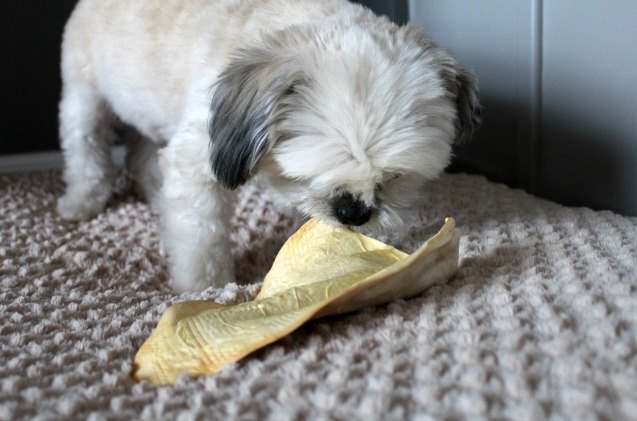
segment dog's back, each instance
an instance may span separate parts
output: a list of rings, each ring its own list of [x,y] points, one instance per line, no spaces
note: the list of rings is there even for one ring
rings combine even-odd
[[[169,122],[176,121],[183,111],[195,60],[194,55],[202,53],[201,44],[209,41],[211,30],[215,36],[221,32],[207,17],[214,13],[213,6],[223,2],[206,0],[185,1],[181,0],[145,1],[124,2],[111,0],[81,0],[67,24],[63,44],[62,74],[65,85],[84,83],[95,88],[116,114],[154,140],[170,136]]]
[[[62,73],[65,84],[84,83],[95,87],[114,112],[128,123],[135,126],[146,136],[156,141],[167,141],[185,108],[193,87],[203,88],[192,81],[208,80],[212,82],[225,65],[232,51],[248,39],[256,37],[262,29],[271,30],[335,13],[337,9],[352,7],[344,0],[265,0],[141,0],[126,2],[115,0],[80,0],[66,27],[63,45]]]

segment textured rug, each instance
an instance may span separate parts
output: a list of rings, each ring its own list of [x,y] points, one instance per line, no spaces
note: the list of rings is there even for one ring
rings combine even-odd
[[[63,185],[57,171],[0,176],[0,419],[34,418],[49,419],[302,419],[508,418],[513,419],[628,419],[637,417],[637,219],[581,208],[567,208],[474,176],[448,174],[429,186],[427,204],[416,210],[407,233],[381,238],[410,252],[447,216],[455,216],[462,234],[460,272],[446,285],[433,288],[420,297],[345,316],[313,321],[284,339],[207,378],[181,378],[176,386],[157,388],[130,379],[133,356],[170,303],[199,297],[232,304],[253,298],[281,243],[302,223],[295,215],[278,213],[255,185],[245,188],[237,202],[234,220],[233,249],[238,269],[238,283],[196,294],[174,295],[168,287],[166,264],[160,252],[157,217],[130,195],[120,194],[97,219],[75,225],[56,218],[52,206]]]

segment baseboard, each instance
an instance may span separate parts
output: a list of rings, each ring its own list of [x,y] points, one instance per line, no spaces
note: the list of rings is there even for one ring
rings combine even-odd
[[[25,172],[50,169],[61,169],[63,165],[63,157],[61,151],[49,151],[23,154],[16,154],[0,156],[0,173],[6,173]],[[113,159],[116,165],[123,165],[125,157],[125,146],[118,145],[112,148]]]

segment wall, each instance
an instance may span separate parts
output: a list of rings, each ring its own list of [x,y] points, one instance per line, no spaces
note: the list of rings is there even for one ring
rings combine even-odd
[[[407,0],[352,0],[353,2],[362,4],[374,11],[377,14],[381,14],[387,16],[395,22],[402,25],[408,22],[409,18],[409,9]]]
[[[637,1],[527,0],[409,0],[410,20],[425,25],[427,32],[443,46],[450,49],[462,63],[476,70],[480,83],[482,100],[485,106],[484,123],[474,142],[459,152],[454,168],[487,174],[491,179],[524,188],[541,196],[569,205],[584,205],[599,209],[610,209],[624,214],[637,215],[637,57]]]
[[[596,208],[610,208],[626,214],[637,215],[637,1],[611,1],[553,0],[544,2],[543,14],[542,135],[538,184],[542,195],[564,203],[586,204]]]
[[[60,90],[59,62],[60,58],[60,46],[64,24],[75,4],[75,0],[0,0],[0,155],[58,149],[57,112]]]

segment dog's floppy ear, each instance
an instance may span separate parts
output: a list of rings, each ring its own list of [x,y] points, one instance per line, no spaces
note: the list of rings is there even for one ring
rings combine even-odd
[[[261,158],[271,149],[273,143],[271,127],[274,119],[281,115],[278,111],[281,100],[289,91],[294,82],[291,73],[291,66],[283,65],[283,60],[265,46],[259,46],[239,50],[218,78],[215,85],[211,105],[211,117],[209,127],[211,142],[211,165],[218,182],[230,189],[234,189],[243,184],[253,175]]]
[[[399,30],[407,42],[413,42],[421,48],[423,55],[429,55],[438,66],[438,70],[449,93],[455,100],[457,110],[456,131],[456,142],[463,143],[470,139],[475,129],[479,125],[481,107],[477,95],[478,91],[476,78],[474,73],[458,64],[449,52],[439,47],[429,38],[425,35],[422,26],[413,23],[409,23]]]
[[[480,122],[480,115],[481,107],[477,95],[478,90],[476,78],[473,72],[462,67],[458,67],[455,77],[456,103],[458,116],[456,123],[457,142],[464,143],[472,137],[474,131]]]

